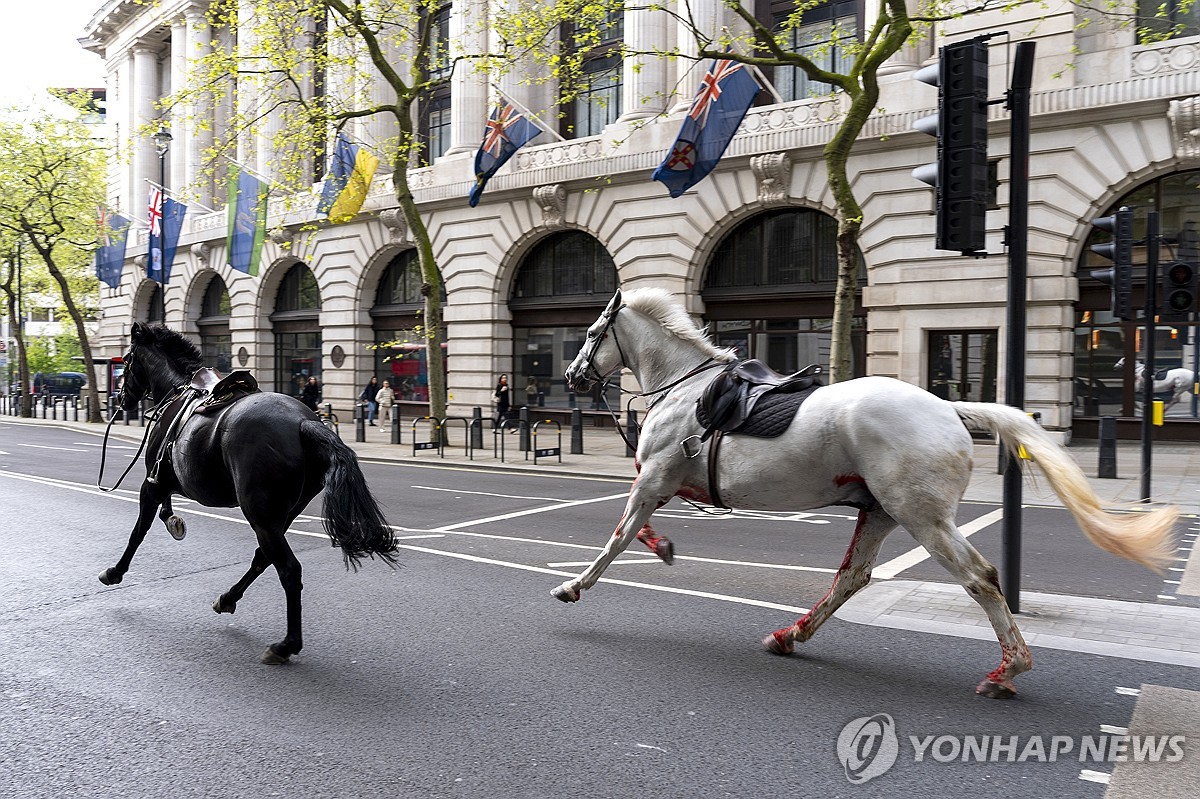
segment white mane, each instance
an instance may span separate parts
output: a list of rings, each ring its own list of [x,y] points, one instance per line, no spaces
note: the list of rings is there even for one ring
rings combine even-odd
[[[677,299],[667,290],[655,287],[645,287],[624,292],[622,298],[625,306],[655,320],[671,335],[698,346],[708,355],[716,360],[728,362],[736,359],[736,353],[731,349],[718,348],[709,340],[706,329],[698,327]]]

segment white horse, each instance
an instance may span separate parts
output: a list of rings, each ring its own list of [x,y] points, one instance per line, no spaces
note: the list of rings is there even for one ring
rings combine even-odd
[[[1002,698],[1014,694],[1013,678],[1031,667],[1030,653],[1003,599],[996,571],[955,527],[956,510],[968,484],[972,461],[971,430],[991,431],[1015,456],[1020,446],[1038,464],[1087,537],[1102,549],[1158,570],[1174,556],[1172,530],[1179,514],[1173,507],[1131,514],[1106,513],[1078,466],[1052,438],[1019,409],[992,403],[948,402],[909,384],[885,377],[865,377],[818,388],[800,407],[784,435],[773,440],[726,433],[710,486],[708,461],[711,451],[697,445],[703,430],[695,415],[696,401],[715,374],[712,365],[733,362],[734,353],[715,347],[668,291],[642,288],[624,294],[618,291],[600,318],[589,328],[584,346],[565,373],[567,384],[581,392],[625,365],[652,401],[639,437],[637,457],[639,472],[614,535],[586,571],[552,590],[554,597],[575,603],[635,537],[659,541],[647,524],[652,513],[676,496],[710,503],[715,490],[727,506],[763,510],[798,510],[845,504],[859,509],[857,525],[830,591],[802,619],[765,637],[763,644],[775,654],[791,654],[796,642],[805,642],[853,594],[866,585],[884,537],[901,524],[957,579],[984,609],[1001,643],[1002,661],[976,688],[979,694]]]
[[[1157,394],[1170,392],[1170,399],[1164,404],[1164,412],[1181,401],[1192,392],[1196,379],[1195,373],[1191,370],[1179,367],[1167,370],[1164,379],[1154,379],[1152,391]],[[1146,369],[1145,364],[1136,360],[1134,364],[1135,380],[1135,391],[1137,395],[1137,401],[1141,403],[1141,393],[1144,387],[1144,380]],[[1121,370],[1124,366],[1124,357],[1114,365],[1114,369]]]

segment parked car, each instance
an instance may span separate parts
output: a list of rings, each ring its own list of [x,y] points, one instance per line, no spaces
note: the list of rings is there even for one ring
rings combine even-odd
[[[33,391],[35,395],[46,394],[60,396],[78,396],[81,390],[87,381],[86,375],[78,372],[61,372],[57,373],[36,373],[33,378]]]

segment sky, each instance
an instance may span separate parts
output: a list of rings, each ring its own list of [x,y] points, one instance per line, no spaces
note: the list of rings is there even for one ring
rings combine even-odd
[[[39,104],[46,88],[53,87],[93,88],[105,86],[103,63],[100,57],[82,49],[76,40],[84,36],[84,29],[106,0],[40,0],[36,2],[18,2],[14,0],[3,0],[3,23],[0,27],[0,106]]]

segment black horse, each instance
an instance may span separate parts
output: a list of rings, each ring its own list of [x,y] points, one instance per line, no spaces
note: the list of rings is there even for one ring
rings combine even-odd
[[[248,572],[212,605],[216,613],[233,613],[248,586],[270,565],[275,567],[287,598],[287,632],[284,639],[267,647],[263,663],[283,663],[303,647],[301,617],[301,566],[284,537],[287,528],[324,487],[324,531],[342,551],[347,567],[356,569],[364,555],[395,565],[397,548],[393,533],[368,487],[353,451],[321,424],[316,414],[296,399],[282,394],[257,392],[205,413],[188,413],[190,392],[186,387],[202,364],[199,350],[181,335],[163,326],[134,323],[118,402],[128,411],[147,398],[159,404],[160,415],[148,435],[146,460],[147,478],[140,487],[140,513],[121,559],[98,578],[107,586],[121,582],[157,511],[174,537],[183,538],[185,523],[171,511],[171,496],[178,493],[208,507],[240,507],[259,541]]]

